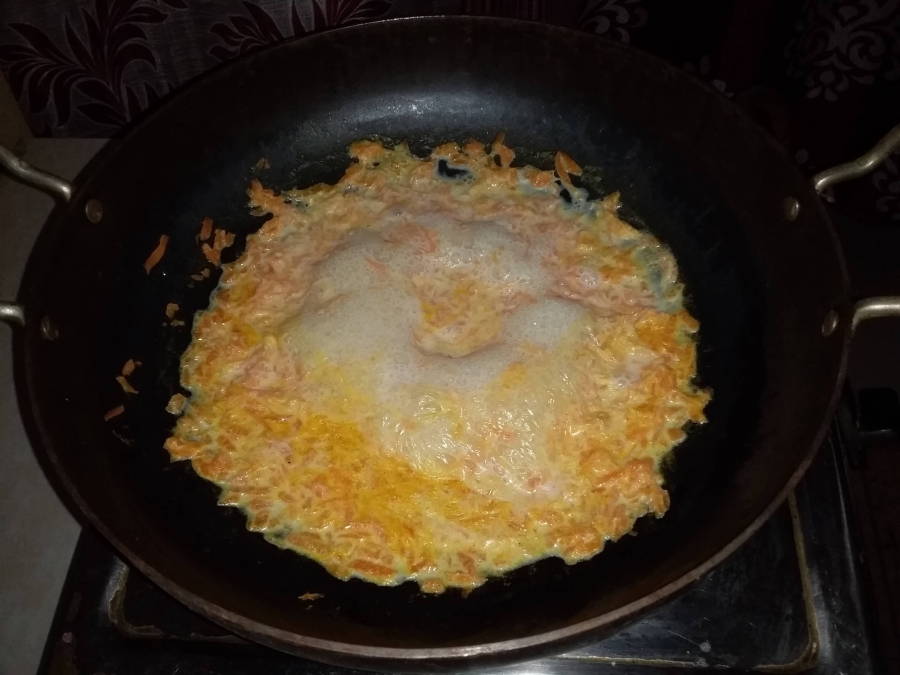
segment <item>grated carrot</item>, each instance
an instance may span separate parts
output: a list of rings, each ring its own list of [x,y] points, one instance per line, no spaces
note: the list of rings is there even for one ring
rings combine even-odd
[[[235,235],[226,231],[218,228],[215,232],[215,237],[213,247],[215,250],[220,251],[232,245],[235,239]]]
[[[557,151],[555,158],[555,166],[556,172],[563,184],[568,187],[572,186],[570,175],[579,175],[583,172],[581,168],[572,158],[562,151]]]
[[[207,217],[203,219],[201,229],[199,235],[199,241],[205,241],[209,238],[212,233],[213,221],[211,218]]]
[[[136,394],[139,392],[133,388],[124,376],[117,376],[116,380],[125,392],[131,394]]]
[[[383,263],[372,258],[368,257],[364,261],[378,274],[382,277],[387,277],[389,273],[389,268]]]
[[[500,159],[501,167],[509,168],[515,156],[515,152],[506,146],[501,144],[497,149],[496,154]]]
[[[208,244],[204,243],[202,246],[202,250],[207,259],[213,264],[218,266],[220,263],[220,254],[218,250],[211,248]]]
[[[124,411],[124,405],[120,405],[108,411],[103,417],[104,421],[108,421],[116,416],[121,415]]]
[[[167,235],[162,235],[157,246],[150,255],[144,264],[145,271],[149,274],[152,269],[157,265],[164,255],[169,238]]]
[[[505,132],[500,131],[491,143],[491,154],[499,159],[501,167],[508,168],[515,157],[514,151],[503,144],[505,137]]]

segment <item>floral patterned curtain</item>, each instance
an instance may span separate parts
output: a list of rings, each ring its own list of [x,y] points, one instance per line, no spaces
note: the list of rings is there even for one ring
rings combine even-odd
[[[691,72],[742,104],[775,134],[808,173],[858,155],[900,120],[900,0],[46,0],[39,2],[0,0],[0,64],[36,136],[114,136],[143,110],[207,70],[264,45],[337,26],[385,18],[429,14],[466,14],[514,17],[572,27],[650,50]],[[866,221],[900,226],[900,158],[896,155],[870,178],[836,188],[833,197],[838,205]]]

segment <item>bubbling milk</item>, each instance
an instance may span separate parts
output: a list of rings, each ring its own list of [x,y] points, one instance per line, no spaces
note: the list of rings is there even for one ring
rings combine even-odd
[[[530,241],[493,222],[464,224],[438,213],[414,219],[392,215],[368,228],[352,231],[317,269],[316,277],[297,315],[282,326],[281,341],[307,375],[322,362],[342,368],[354,387],[366,390],[367,402],[377,411],[378,423],[368,429],[388,451],[401,453],[409,462],[432,475],[462,476],[476,491],[509,496],[553,490],[554,478],[543,474],[540,487],[533,487],[533,477],[547,466],[544,437],[553,417],[554,391],[566,386],[566,373],[561,369],[527,375],[527,386],[510,394],[497,385],[505,372],[534,352],[552,353],[590,313],[581,304],[552,295],[553,281],[542,262],[552,245],[539,239]],[[423,306],[414,279],[448,280],[447,294],[457,293],[452,280],[459,277],[491,290],[497,300],[483,320],[503,321],[497,339],[457,358],[429,352],[418,345],[413,333],[423,323]],[[306,377],[302,393],[308,401],[326,406],[334,392],[317,377]],[[526,299],[509,308],[503,300],[514,296]]]
[[[381,394],[391,396],[394,386],[413,384],[447,387],[466,392],[478,391],[521,357],[523,347],[530,344],[551,350],[576,322],[589,314],[580,304],[551,296],[553,281],[540,262],[546,248],[534,246],[494,222],[461,225],[447,216],[431,215],[406,224],[426,230],[436,243],[433,251],[419,251],[403,239],[392,237],[392,231],[404,225],[377,226],[349,232],[341,246],[319,265],[315,280],[298,315],[285,323],[281,341],[302,361],[316,354],[334,363],[348,366],[358,361],[376,362]],[[422,311],[412,283],[412,277],[432,277],[455,270],[506,293],[523,292],[535,299],[503,315],[504,327],[499,341],[458,359],[424,352],[414,344],[413,330],[422,320]]]

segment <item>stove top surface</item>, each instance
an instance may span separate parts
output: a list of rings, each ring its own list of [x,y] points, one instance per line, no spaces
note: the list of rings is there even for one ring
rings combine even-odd
[[[834,429],[803,481],[771,519],[735,555],[674,600],[656,608],[628,627],[560,656],[492,669],[503,673],[655,673],[670,669],[719,669],[736,673],[757,670],[822,673],[878,672],[845,479],[840,436]],[[285,674],[360,673],[294,657],[250,643],[189,611],[119,559],[101,538],[89,529],[81,535],[45,651],[40,673],[76,672],[130,674],[215,673],[223,675],[276,672]]]

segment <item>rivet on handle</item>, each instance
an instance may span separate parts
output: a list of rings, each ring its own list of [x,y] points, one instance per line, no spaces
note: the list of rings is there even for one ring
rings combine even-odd
[[[834,333],[839,324],[839,316],[837,312],[832,309],[827,314],[823,322],[821,330],[823,335],[827,337]]]
[[[868,174],[887,159],[893,151],[900,149],[900,125],[897,125],[878,141],[878,143],[862,156],[854,160],[825,170],[816,174],[812,179],[813,188],[820,194],[828,187],[840,183]]]
[[[45,315],[41,321],[40,326],[42,336],[49,341],[54,341],[58,339],[59,335],[59,331],[55,324],[50,317]]]
[[[99,223],[103,216],[103,207],[100,201],[96,199],[89,199],[85,205],[85,214],[89,221],[94,224]]]
[[[783,204],[782,204],[784,216],[788,221],[795,221],[799,215],[800,211],[800,203],[795,197],[791,196],[784,197]]]

